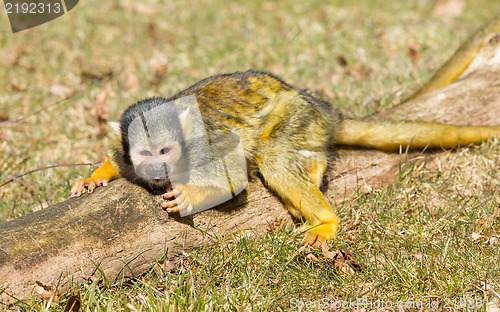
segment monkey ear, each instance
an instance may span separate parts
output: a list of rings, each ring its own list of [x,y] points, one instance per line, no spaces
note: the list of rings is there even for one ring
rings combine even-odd
[[[112,129],[114,133],[118,136],[121,136],[120,125],[118,122],[108,122],[108,124]]]
[[[179,114],[179,121],[184,135],[188,137],[191,133],[190,132],[192,120],[191,111],[190,107],[187,107],[186,109]]]

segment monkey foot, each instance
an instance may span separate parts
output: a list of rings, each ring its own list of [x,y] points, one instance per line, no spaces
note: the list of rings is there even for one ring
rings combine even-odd
[[[70,195],[70,198],[80,197],[85,189],[87,189],[87,193],[93,193],[96,187],[103,186],[107,186],[109,181],[103,178],[91,179],[93,178],[89,178],[87,179],[83,179],[79,180],[73,184]]]
[[[314,246],[320,246],[321,242],[328,241],[332,239],[336,236],[338,229],[338,222],[333,223],[327,223],[315,226],[303,225],[300,230],[307,230],[305,237],[306,242]]]
[[[164,201],[161,202],[161,206],[169,213],[176,213],[181,210],[185,210],[187,214],[192,210],[192,205],[185,186],[181,185],[176,185],[173,189],[167,188],[167,192],[163,196]]]

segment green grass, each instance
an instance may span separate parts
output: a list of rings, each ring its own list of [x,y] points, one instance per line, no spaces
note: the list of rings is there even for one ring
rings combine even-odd
[[[124,109],[135,101],[153,95],[168,96],[209,75],[253,68],[273,71],[295,85],[323,93],[349,116],[365,116],[391,107],[418,88],[453,52],[467,35],[495,13],[497,0],[466,1],[466,10],[458,17],[432,17],[433,1],[334,1],[327,4],[323,1],[231,2],[217,0],[179,1],[89,1],[81,2],[67,15],[28,31],[12,35],[5,14],[0,17],[0,67],[8,69],[0,71],[0,114],[14,119],[26,116],[79,89],[83,92],[70,99],[17,123],[0,123],[0,183],[36,168],[50,165],[92,162],[103,158],[110,141],[108,136],[98,137],[94,104],[97,93],[105,92],[108,120],[117,120]],[[338,255],[335,262],[316,249],[302,249],[302,236],[296,236],[291,225],[274,232],[246,235],[229,235],[222,240],[202,242],[179,259],[173,271],[160,264],[137,280],[117,284],[95,281],[87,285],[73,285],[82,297],[82,311],[118,311],[235,310],[239,311],[292,310],[301,303],[349,300],[362,297],[368,300],[413,301],[448,303],[453,307],[468,298],[484,302],[500,299],[500,225],[498,182],[498,144],[492,143],[441,156],[436,166],[420,167],[418,163],[404,167],[396,183],[365,193],[360,192],[338,209],[342,222],[341,233],[329,246],[332,251],[341,250],[354,257],[356,261]],[[78,167],[60,167],[30,174],[0,188],[0,222],[21,216],[66,199],[72,181],[89,174],[92,168]],[[61,311],[70,294],[66,294],[50,307],[39,300],[24,307],[29,311]],[[417,48],[417,59],[410,58],[409,46]],[[346,67],[338,62],[342,58],[347,61]]]

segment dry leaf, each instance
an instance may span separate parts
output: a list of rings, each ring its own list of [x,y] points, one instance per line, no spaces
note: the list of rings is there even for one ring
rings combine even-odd
[[[497,297],[492,300],[493,301],[487,302],[486,307],[486,312],[500,312],[500,303]]]
[[[127,73],[126,76],[126,80],[125,85],[126,83],[126,89],[132,92],[137,92],[139,89],[140,84],[138,79],[137,76],[131,73]]]
[[[126,306],[127,310],[126,311],[138,312],[140,311],[136,309],[131,303],[127,303]]]
[[[156,55],[155,57],[151,58],[149,62],[149,66],[152,72],[158,77],[158,76],[162,76],[167,72],[168,68],[167,63],[168,65],[168,58],[166,55],[160,54],[162,55]]]
[[[296,256],[302,252],[307,249],[310,249],[310,245],[306,243],[303,246],[293,253],[292,258],[292,259],[296,257]]]
[[[376,267],[379,268],[383,268],[386,262],[385,256],[381,255],[378,255],[378,256],[370,258],[369,261],[371,263],[376,263]]]
[[[22,58],[20,58],[19,60],[18,58],[17,65],[24,68],[25,69],[29,70],[33,70],[34,68],[34,66],[30,63]]]
[[[15,78],[13,78],[9,80],[9,83],[13,89],[13,90],[18,91],[24,91],[26,88],[26,83],[24,82],[20,82]]]
[[[444,16],[455,17],[462,15],[466,6],[466,5],[465,1],[461,0],[437,0],[432,13],[433,16],[436,17]]]
[[[498,236],[494,236],[490,237],[487,241],[487,243],[494,246],[499,245],[500,241],[500,237]]]
[[[142,15],[149,16],[156,14],[158,10],[154,7],[147,4],[138,2],[134,8],[136,12]]]
[[[95,115],[97,119],[98,127],[97,135],[100,137],[104,136],[106,132],[106,122],[108,117],[106,113],[106,90],[102,90],[97,94],[95,104]]]
[[[314,255],[311,253],[310,253],[306,255],[306,258],[313,261],[318,261],[318,258]]]
[[[479,237],[480,239],[482,235],[479,233],[473,232],[471,236],[472,240],[475,241],[479,239]]]
[[[414,254],[413,256],[418,260],[421,262],[423,262],[425,260],[425,256],[422,254]]]
[[[54,288],[53,287],[49,285],[45,285],[42,283],[38,281],[35,281],[35,285],[36,284],[33,289],[36,295],[44,300],[49,300],[55,296]]]
[[[321,249],[324,256],[330,259],[334,259],[336,256],[337,255],[336,252],[333,252],[329,251],[329,247],[327,241],[326,243],[325,241],[321,243]]]
[[[54,95],[62,97],[64,97],[68,96],[71,92],[72,91],[71,88],[62,84],[54,83],[56,84],[51,85],[49,89],[49,92]]]
[[[176,267],[175,263],[171,261],[166,261],[164,264],[164,269],[169,272],[175,271]]]
[[[283,65],[279,63],[273,62],[269,62],[271,63],[267,63],[266,66],[267,71],[268,71],[279,76],[284,74],[285,70]]]
[[[360,272],[364,270],[365,268],[366,267],[353,256],[348,252],[340,249],[339,248],[336,252],[337,256],[335,259],[336,262],[341,259],[356,271]]]
[[[270,2],[263,2],[261,5],[262,10],[267,11],[273,11],[277,10],[279,6],[279,2],[274,2],[268,1]]]
[[[273,233],[274,233],[285,228],[287,223],[285,219],[283,218],[274,218],[273,220],[267,223],[267,231]]]
[[[410,43],[407,44],[408,53],[411,60],[414,62],[420,58],[420,47],[415,43],[410,42]]]

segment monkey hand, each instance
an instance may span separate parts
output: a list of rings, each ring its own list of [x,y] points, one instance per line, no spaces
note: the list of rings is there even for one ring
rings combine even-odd
[[[87,189],[87,193],[93,193],[96,187],[103,186],[107,186],[109,182],[117,177],[117,172],[115,168],[107,158],[102,165],[94,172],[90,178],[86,179],[82,179],[75,182],[71,190],[70,198],[80,197],[84,189]]]
[[[189,186],[180,184],[173,187],[169,186],[166,193],[163,196],[164,201],[161,202],[161,206],[169,213],[177,213],[181,210],[183,210],[187,213],[191,212],[193,207],[190,197],[188,192]]]
[[[305,225],[300,229],[307,231],[305,238],[306,242],[314,246],[319,247],[321,242],[330,240],[334,238],[337,234],[339,221],[335,220],[329,223],[323,223],[315,226]]]
[[[103,186],[107,186],[109,181],[103,178],[96,178],[90,177],[92,178],[77,180],[73,185],[72,190],[71,188],[70,198],[80,197],[82,194],[84,189],[87,189],[87,193],[93,193],[96,187]]]

